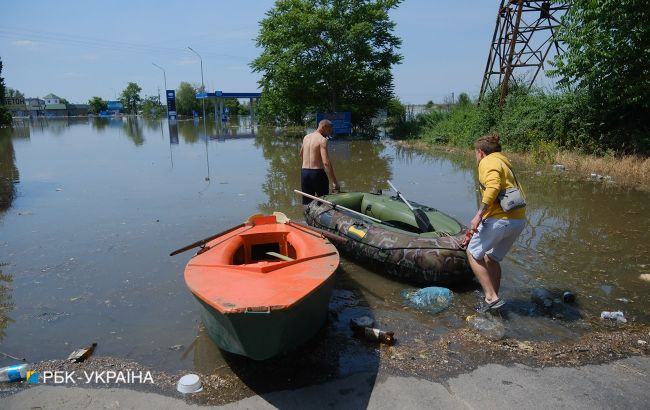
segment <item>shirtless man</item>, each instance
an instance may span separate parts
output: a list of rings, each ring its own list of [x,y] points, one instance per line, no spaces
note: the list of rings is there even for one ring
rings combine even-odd
[[[300,150],[300,154],[302,159],[301,180],[301,190],[306,193],[317,196],[322,196],[329,193],[329,180],[331,180],[333,190],[339,190],[339,185],[329,158],[327,147],[327,136],[331,135],[332,131],[332,123],[328,120],[321,120],[316,131],[305,136]],[[303,196],[303,205],[309,204],[312,200]]]

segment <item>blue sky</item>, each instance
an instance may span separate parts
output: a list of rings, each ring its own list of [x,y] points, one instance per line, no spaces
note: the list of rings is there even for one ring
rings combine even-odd
[[[258,22],[273,5],[274,0],[155,1],[46,1],[22,0],[3,3],[3,16],[0,25],[0,56],[4,64],[3,75],[7,86],[18,89],[28,97],[42,97],[51,92],[77,103],[85,102],[95,94],[111,100],[132,80],[142,87],[144,95],[158,95],[158,88],[163,89],[163,72],[151,64],[156,63],[166,70],[168,88],[176,88],[181,81],[201,83],[200,61],[186,46],[190,46],[202,55],[205,84],[209,90],[219,89],[228,92],[249,92],[257,90],[258,74],[252,73],[248,65],[259,53],[254,40],[258,31]],[[402,40],[403,63],[394,68],[395,92],[402,101],[408,103],[424,103],[429,100],[440,102],[453,92],[457,95],[464,91],[473,96],[478,94],[493,31],[499,1],[472,0],[457,2],[407,0],[390,14],[397,25],[396,33]]]

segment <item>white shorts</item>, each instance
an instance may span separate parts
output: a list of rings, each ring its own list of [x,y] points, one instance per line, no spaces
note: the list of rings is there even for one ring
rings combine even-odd
[[[472,237],[468,245],[468,249],[472,256],[477,260],[483,259],[486,254],[493,260],[500,263],[525,227],[526,223],[526,219],[503,219],[487,218],[479,225],[478,230]]]

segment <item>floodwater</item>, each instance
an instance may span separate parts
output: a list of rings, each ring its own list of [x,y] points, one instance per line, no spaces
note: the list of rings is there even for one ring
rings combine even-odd
[[[222,354],[207,337],[200,323],[198,306],[184,284],[182,273],[192,251],[169,258],[169,252],[242,222],[251,214],[280,210],[296,221],[302,219],[300,200],[292,191],[299,186],[299,136],[250,126],[248,118],[235,118],[225,127],[185,120],[172,127],[165,121],[148,121],[136,118],[41,120],[18,124],[13,130],[0,129],[0,262],[6,264],[0,268],[0,350],[33,362],[66,357],[72,350],[98,341],[97,355],[128,358],[161,370],[239,371],[242,378],[253,377],[240,358]],[[569,341],[601,326],[598,318],[602,310],[622,310],[630,321],[648,323],[650,285],[638,276],[650,272],[650,194],[581,178],[564,178],[532,168],[518,167],[518,175],[527,192],[529,225],[504,262],[501,296],[509,301],[505,319],[507,336],[525,340]],[[347,325],[350,318],[365,314],[373,316],[381,328],[394,331],[400,346],[434,339],[450,329],[464,327],[477,299],[475,285],[457,290],[451,308],[435,316],[405,307],[399,293],[410,286],[369,271],[349,259],[343,259],[327,325],[300,355],[316,352],[322,356],[307,368],[338,375],[377,368],[377,353],[352,335]],[[334,140],[330,144],[333,164],[345,190],[385,189],[389,178],[409,199],[432,206],[468,224],[476,209],[475,163],[467,156],[448,154],[423,154],[380,139],[373,141]],[[578,302],[545,310],[530,301],[532,289],[541,287],[555,292],[572,291]],[[333,356],[323,345],[337,345]]]

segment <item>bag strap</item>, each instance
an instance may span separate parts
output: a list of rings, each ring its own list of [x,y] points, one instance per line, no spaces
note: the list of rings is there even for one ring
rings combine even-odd
[[[509,166],[505,161],[501,160],[500,160],[511,172],[512,173],[515,180],[515,185],[516,183],[517,188],[521,188],[519,183],[518,182],[516,175],[512,167]]]
[[[513,169],[504,161],[499,159],[511,172],[512,173],[515,180],[516,187],[520,189],[521,189],[521,187],[518,181]],[[486,188],[484,185],[479,182],[479,185],[484,192]]]

